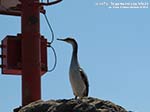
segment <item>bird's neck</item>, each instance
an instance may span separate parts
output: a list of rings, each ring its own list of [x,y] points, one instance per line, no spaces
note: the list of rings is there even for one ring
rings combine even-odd
[[[73,50],[72,55],[77,58],[78,50],[78,45],[76,44],[77,45],[73,45]]]
[[[75,44],[73,46],[72,58],[71,62],[71,66],[79,66],[78,59],[78,46],[79,45]]]

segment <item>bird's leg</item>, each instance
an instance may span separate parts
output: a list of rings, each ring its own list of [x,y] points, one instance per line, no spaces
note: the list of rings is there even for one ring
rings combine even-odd
[[[75,100],[77,100],[77,96],[75,96]]]
[[[78,97],[80,98],[76,99],[76,100],[78,104],[82,103],[82,98]]]
[[[79,105],[81,102],[79,98],[78,100],[78,96],[75,96],[75,99]]]

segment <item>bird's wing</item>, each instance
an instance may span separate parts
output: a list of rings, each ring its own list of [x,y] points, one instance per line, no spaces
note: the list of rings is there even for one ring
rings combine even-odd
[[[82,68],[79,69],[82,79],[84,82],[86,86],[86,91],[84,93],[85,96],[88,96],[89,88],[88,78],[87,77],[85,73]]]

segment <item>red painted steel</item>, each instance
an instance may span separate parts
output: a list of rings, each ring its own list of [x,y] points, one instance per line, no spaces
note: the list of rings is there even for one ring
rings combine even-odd
[[[51,2],[44,3],[40,3],[39,0],[18,0],[22,3],[17,7],[16,5],[15,9],[11,10],[0,10],[0,14],[12,15],[21,16],[21,32],[22,33],[17,36],[8,36],[2,40],[2,46],[1,44],[2,52],[2,56],[1,54],[2,62],[2,73],[5,74],[12,74],[16,75],[17,74],[21,74],[22,76],[22,106],[26,105],[34,101],[41,99],[41,75],[42,75],[47,72],[48,69],[47,64],[47,39],[40,35],[40,12],[45,14],[45,11],[42,5],[52,5],[58,3],[63,0],[58,0]]]
[[[1,56],[2,60],[2,74],[3,74],[10,75],[8,74],[15,75],[21,75],[22,73],[22,61],[21,48],[22,50],[21,45],[22,47],[21,43],[21,39],[22,39],[20,34],[16,35],[18,36],[13,36],[9,35],[5,37],[2,41],[2,58]],[[43,38],[45,37],[43,36],[40,37],[41,41],[40,48],[41,54],[40,52],[41,56],[41,73],[39,74],[44,75],[47,71],[48,70],[47,63],[47,39]]]
[[[18,35],[18,37],[14,36],[6,36],[2,41],[2,74],[12,74],[17,75],[21,74],[21,39]]]
[[[22,98],[22,105],[25,105],[34,101],[41,99],[41,78],[40,74],[41,70],[41,66],[40,41],[41,43],[40,36],[40,14],[39,6],[34,3],[36,2],[40,2],[37,0],[21,0],[22,6],[22,19],[21,17],[22,25]]]
[[[45,39],[42,35],[41,37],[41,75],[42,75],[48,71],[48,65],[47,60],[48,62],[47,57],[47,42],[48,44],[47,39]]]

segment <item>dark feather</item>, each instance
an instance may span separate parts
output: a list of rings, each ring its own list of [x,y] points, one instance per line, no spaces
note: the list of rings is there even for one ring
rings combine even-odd
[[[84,82],[86,86],[86,91],[84,91],[84,96],[88,96],[89,90],[89,86],[88,79],[85,73],[82,68],[79,69],[82,79]]]

